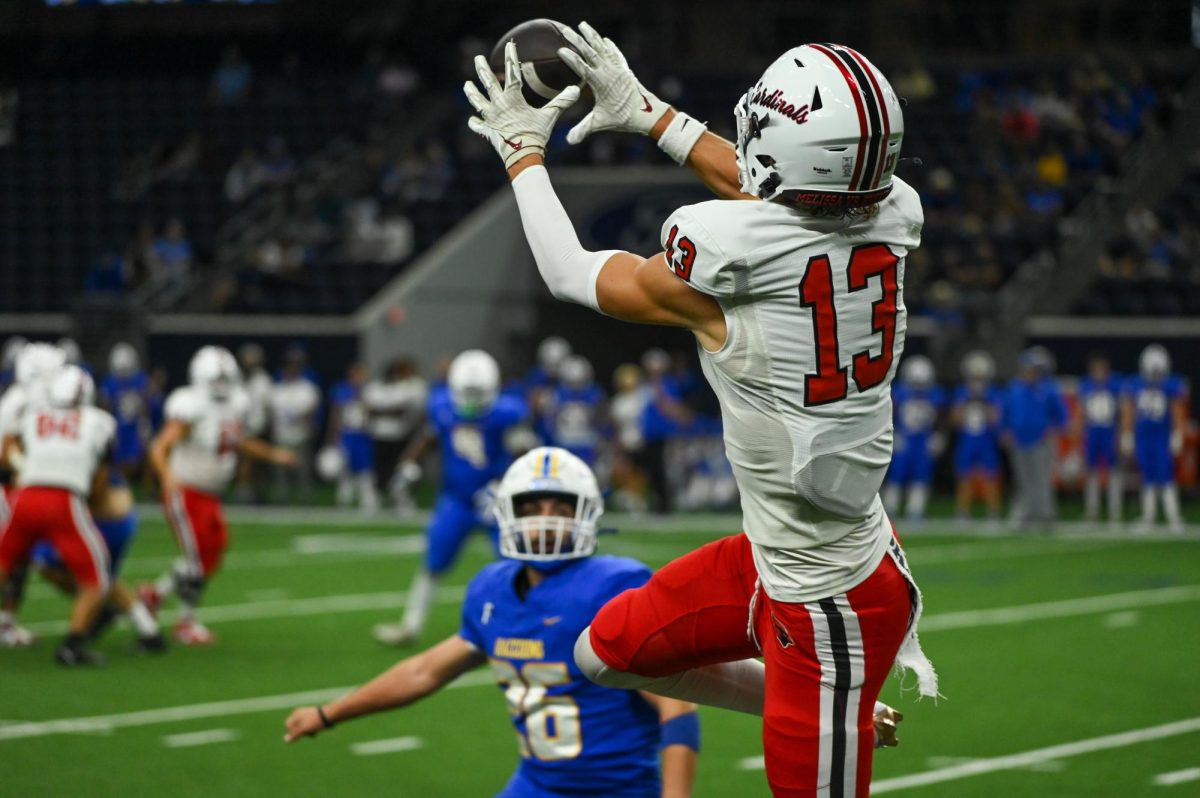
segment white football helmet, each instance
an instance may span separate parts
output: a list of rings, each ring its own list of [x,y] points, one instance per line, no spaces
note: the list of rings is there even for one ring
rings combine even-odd
[[[48,343],[30,343],[23,347],[17,356],[15,366],[15,379],[17,383],[27,387],[32,387],[40,383],[47,383],[66,363],[65,353],[59,348]]]
[[[563,361],[559,372],[559,376],[563,383],[573,388],[582,388],[592,383],[594,378],[593,368],[587,359],[578,355],[571,355]]]
[[[595,551],[597,533],[596,524],[605,507],[594,473],[582,460],[563,449],[554,447],[538,447],[517,459],[502,478],[495,497],[494,511],[500,528],[499,543],[501,555],[513,559],[535,562],[566,560],[589,556]],[[574,503],[574,517],[536,515],[518,516],[517,511],[523,501],[543,497],[562,497]]]
[[[935,372],[931,359],[920,354],[904,358],[901,368],[901,381],[907,385],[916,388],[923,388],[932,385],[935,379]]]
[[[82,353],[79,345],[73,338],[64,336],[58,340],[57,346],[64,352],[66,363],[71,364],[79,364],[82,359]]]
[[[340,447],[333,445],[323,446],[318,452],[315,461],[316,472],[324,481],[335,482],[344,475],[346,467],[345,457]]]
[[[72,364],[67,364],[60,368],[50,382],[49,386],[48,399],[51,406],[58,408],[76,408],[94,403],[95,388],[93,379],[84,369]]]
[[[447,379],[453,405],[458,412],[467,417],[473,417],[485,413],[495,401],[499,393],[500,383],[500,373],[498,364],[492,356],[483,350],[466,350],[455,357],[450,366]]]
[[[240,374],[236,361],[231,353],[223,347],[209,345],[203,347],[195,353],[189,364],[189,378],[191,385],[205,392],[213,399],[223,401],[231,396],[240,379]]]
[[[140,359],[136,349],[130,344],[126,342],[119,342],[111,348],[109,359],[109,367],[110,373],[120,376],[129,376],[136,372],[140,365]]]
[[[539,366],[550,375],[556,375],[559,367],[567,357],[571,355],[572,350],[570,344],[563,338],[559,336],[552,336],[543,340],[539,345],[537,351],[537,358]]]
[[[737,128],[736,153],[742,192],[764,199],[842,212],[876,204],[889,195],[905,129],[901,105],[885,76],[861,54],[845,46],[830,44],[807,44],[788,50],[767,68],[757,83],[735,105]]]
[[[994,378],[995,370],[995,362],[990,353],[982,350],[975,350],[965,355],[961,363],[961,373],[964,380],[971,381],[989,382]]]
[[[1142,377],[1148,380],[1155,380],[1165,378],[1171,371],[1171,361],[1170,356],[1166,349],[1160,344],[1154,343],[1144,348],[1139,357],[1139,371]]]

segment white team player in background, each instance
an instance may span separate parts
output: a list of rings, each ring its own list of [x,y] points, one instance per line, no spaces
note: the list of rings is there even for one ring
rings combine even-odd
[[[117,423],[111,414],[91,405],[95,390],[90,376],[75,365],[60,368],[50,383],[45,401],[25,412],[20,424],[23,456],[19,492],[9,521],[0,534],[0,582],[6,582],[27,565],[34,546],[43,540],[52,544],[73,576],[77,587],[66,638],[54,654],[60,665],[102,664],[102,658],[83,647],[86,636],[104,601],[108,598],[111,582],[108,550],[87,506],[90,495],[102,500],[108,485],[107,462],[110,458]],[[0,625],[13,622],[7,611],[0,613]]]
[[[468,82],[464,91],[478,114],[468,124],[503,157],[537,267],[554,295],[624,320],[686,327],[697,337],[705,373],[721,404],[726,447],[740,490],[745,533],[714,542],[662,568],[645,587],[625,592],[604,606],[578,642],[575,659],[585,673],[601,683],[762,714],[767,778],[777,795],[868,794],[874,740],[872,707],[895,659],[915,668],[921,694],[936,695],[936,676],[915,639],[920,599],[878,493],[890,460],[892,440],[890,385],[904,342],[906,315],[901,293],[906,253],[918,246],[924,216],[916,191],[894,176],[905,128],[900,103],[882,73],[860,54],[840,45],[810,44],[785,51],[734,106],[739,138],[734,145],[706,132],[702,123],[665,105],[636,80],[616,46],[583,24],[582,35],[563,30],[575,49],[558,53],[590,86],[596,105],[567,138],[576,143],[592,131],[625,130],[651,135],[668,155],[689,166],[723,199],[680,208],[662,226],[663,251],[649,258],[618,251],[585,251],[549,180],[542,158],[556,119],[581,93],[574,85],[535,110],[522,97],[523,74],[514,42],[507,45],[503,88],[482,58],[475,59],[483,92]]]
[[[163,596],[176,592],[183,606],[173,633],[176,640],[185,645],[205,645],[214,642],[214,636],[195,616],[202,591],[218,567],[228,543],[228,532],[220,499],[235,474],[239,454],[284,466],[296,465],[294,453],[244,434],[249,401],[241,386],[238,368],[233,356],[223,347],[205,346],[196,353],[189,364],[190,384],[171,392],[165,406],[165,425],[150,446],[150,461],[159,479],[165,513],[183,554],[155,584],[142,586],[139,593],[147,606],[156,610]]]

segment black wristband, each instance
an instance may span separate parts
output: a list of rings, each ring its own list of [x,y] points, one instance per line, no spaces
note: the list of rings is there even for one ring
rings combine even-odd
[[[327,716],[322,706],[318,705],[316,708],[318,715],[325,729],[333,728],[334,724]]]

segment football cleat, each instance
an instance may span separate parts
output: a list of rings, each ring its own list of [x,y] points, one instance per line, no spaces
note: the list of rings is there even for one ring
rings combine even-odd
[[[154,654],[159,654],[167,652],[167,642],[160,632],[155,634],[139,637],[135,644],[137,650],[143,653]]]
[[[10,648],[22,648],[32,646],[36,640],[36,636],[32,632],[16,623],[7,623],[0,625],[0,646]]]
[[[896,733],[898,724],[903,720],[903,714],[881,702],[876,706],[883,707],[874,716],[875,748],[897,747],[899,743]]]
[[[388,624],[382,623],[375,625],[373,632],[374,638],[381,644],[392,646],[409,646],[417,642],[419,634],[415,631],[399,623]]]
[[[93,651],[64,644],[57,649],[54,656],[56,662],[62,666],[69,667],[89,666],[96,667],[102,666],[106,663],[103,655]]]
[[[161,595],[153,584],[147,583],[139,585],[137,592],[140,599],[152,616],[157,617],[161,602]]]
[[[190,619],[178,621],[173,630],[173,636],[177,643],[187,646],[203,646],[212,645],[216,640],[216,636],[201,623]]]

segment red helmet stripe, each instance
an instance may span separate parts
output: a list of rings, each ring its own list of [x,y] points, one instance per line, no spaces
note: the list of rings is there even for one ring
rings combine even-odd
[[[870,65],[863,56],[851,48],[847,47],[845,49],[862,67],[875,93],[883,123],[883,138],[880,149],[878,166],[870,188],[877,188],[881,180],[886,157],[890,133],[890,118],[884,95],[874,75]]]
[[[849,192],[859,190],[858,183],[865,153],[868,134],[866,116],[858,84],[842,62],[836,55],[824,46],[817,44],[809,44],[812,48],[826,55],[837,67],[846,81],[855,104],[860,128],[860,135],[858,149],[853,172],[848,188]]]

